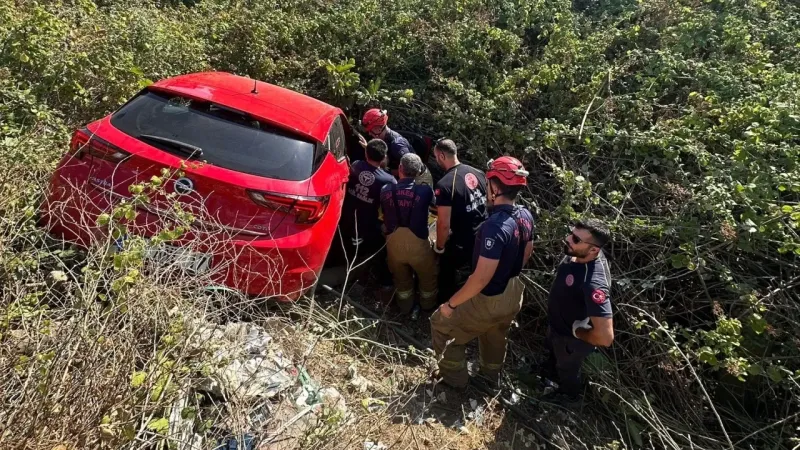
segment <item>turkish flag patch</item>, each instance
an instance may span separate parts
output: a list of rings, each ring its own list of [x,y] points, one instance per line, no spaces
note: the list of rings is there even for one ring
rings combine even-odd
[[[441,189],[436,189],[435,191],[435,195],[438,196],[440,196],[441,192]]]
[[[592,300],[597,304],[602,304],[606,302],[606,294],[603,290],[599,289],[595,289],[592,293],[591,296]]]

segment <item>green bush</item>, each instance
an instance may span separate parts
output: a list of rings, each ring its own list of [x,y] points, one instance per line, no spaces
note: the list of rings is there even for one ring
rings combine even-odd
[[[619,340],[608,354],[617,361],[613,377],[597,381],[617,393],[598,405],[619,421],[633,413],[647,432],[664,431],[678,445],[711,447],[720,442],[759,447],[788,442],[781,426],[769,427],[798,405],[799,352],[796,339],[800,264],[800,88],[800,6],[792,0],[595,0],[320,1],[240,2],[213,0],[193,2],[105,1],[43,2],[0,0],[0,161],[2,171],[22,180],[23,191],[12,181],[3,183],[2,217],[16,217],[35,208],[39,191],[68,137],[68,129],[104,115],[150,81],[176,74],[208,69],[231,71],[293,88],[337,104],[354,117],[373,104],[389,109],[393,126],[454,138],[476,165],[506,152],[518,156],[533,170],[528,199],[540,209],[538,227],[543,247],[536,261],[547,268],[567,221],[585,213],[609,220],[616,235],[612,256]],[[652,409],[669,419],[658,427],[649,412],[629,406],[642,405],[646,392]],[[529,276],[546,287],[553,274],[537,271]],[[697,406],[712,401],[720,418]],[[541,313],[528,309],[528,316],[541,321]],[[618,436],[612,427],[602,440]]]

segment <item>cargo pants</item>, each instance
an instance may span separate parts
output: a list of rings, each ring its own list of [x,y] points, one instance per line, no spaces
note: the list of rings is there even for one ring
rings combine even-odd
[[[548,358],[543,365],[540,375],[558,383],[560,391],[571,396],[579,395],[582,389],[581,367],[586,358],[596,349],[593,345],[572,336],[563,336],[549,328],[545,342],[545,347],[548,353]]]
[[[469,378],[466,362],[465,345],[477,337],[479,341],[480,363],[480,373],[491,380],[498,380],[506,354],[506,340],[511,323],[520,310],[523,298],[524,286],[518,276],[510,279],[504,292],[495,296],[478,295],[457,307],[449,318],[444,317],[439,310],[431,316],[433,346],[439,361],[439,372],[445,383],[455,387],[463,387],[468,384]]]
[[[387,257],[389,270],[391,271],[396,291],[395,296],[400,310],[404,313],[410,312],[414,305],[414,272],[419,279],[420,298],[420,308],[427,310],[434,308],[437,304],[436,300],[438,292],[437,287],[438,267],[435,254],[428,240],[419,238],[408,227],[400,227],[387,236]]]

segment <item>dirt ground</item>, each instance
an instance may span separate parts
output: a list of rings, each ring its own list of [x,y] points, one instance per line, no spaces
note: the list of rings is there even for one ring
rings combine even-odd
[[[397,325],[425,345],[430,345],[429,314],[420,312],[417,317],[399,316],[391,304],[387,306],[375,293],[374,287],[355,283],[347,292],[349,297],[381,316],[380,322],[370,319],[334,295],[317,292],[313,306],[295,305],[294,323],[304,323],[301,330],[281,341],[295,361],[300,361],[319,384],[337,389],[344,399],[351,417],[312,434],[294,442],[302,448],[383,449],[492,449],[571,448],[575,442],[569,428],[583,425],[580,413],[552,405],[541,405],[530,399],[544,387],[530,381],[529,368],[541,347],[543,336],[533,325],[512,329],[505,373],[507,384],[521,387],[512,399],[524,416],[510,412],[497,398],[485,394],[472,386],[462,393],[435,382],[429,377],[435,364],[430,357],[416,357],[426,352],[420,349],[409,349],[409,344],[392,330]],[[471,367],[477,359],[477,341],[467,347]],[[332,333],[323,329],[326,320],[328,316],[329,327],[340,327],[332,323],[346,324]],[[511,399],[512,392],[507,389],[501,395]],[[353,379],[366,381],[366,387],[356,383]],[[303,308],[316,311],[307,313]]]

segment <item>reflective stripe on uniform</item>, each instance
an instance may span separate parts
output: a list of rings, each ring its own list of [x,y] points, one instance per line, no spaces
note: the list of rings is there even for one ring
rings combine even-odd
[[[411,291],[398,291],[394,294],[400,299],[407,299],[413,296],[414,290],[409,290]]]
[[[440,369],[457,370],[461,369],[466,367],[466,360],[454,361],[443,359],[438,362]]]
[[[482,367],[489,370],[500,370],[504,364],[500,363],[490,363],[488,364],[481,361],[481,367]]]
[[[420,292],[420,296],[423,298],[427,298],[425,299],[436,297],[438,294],[438,289],[431,292]]]

